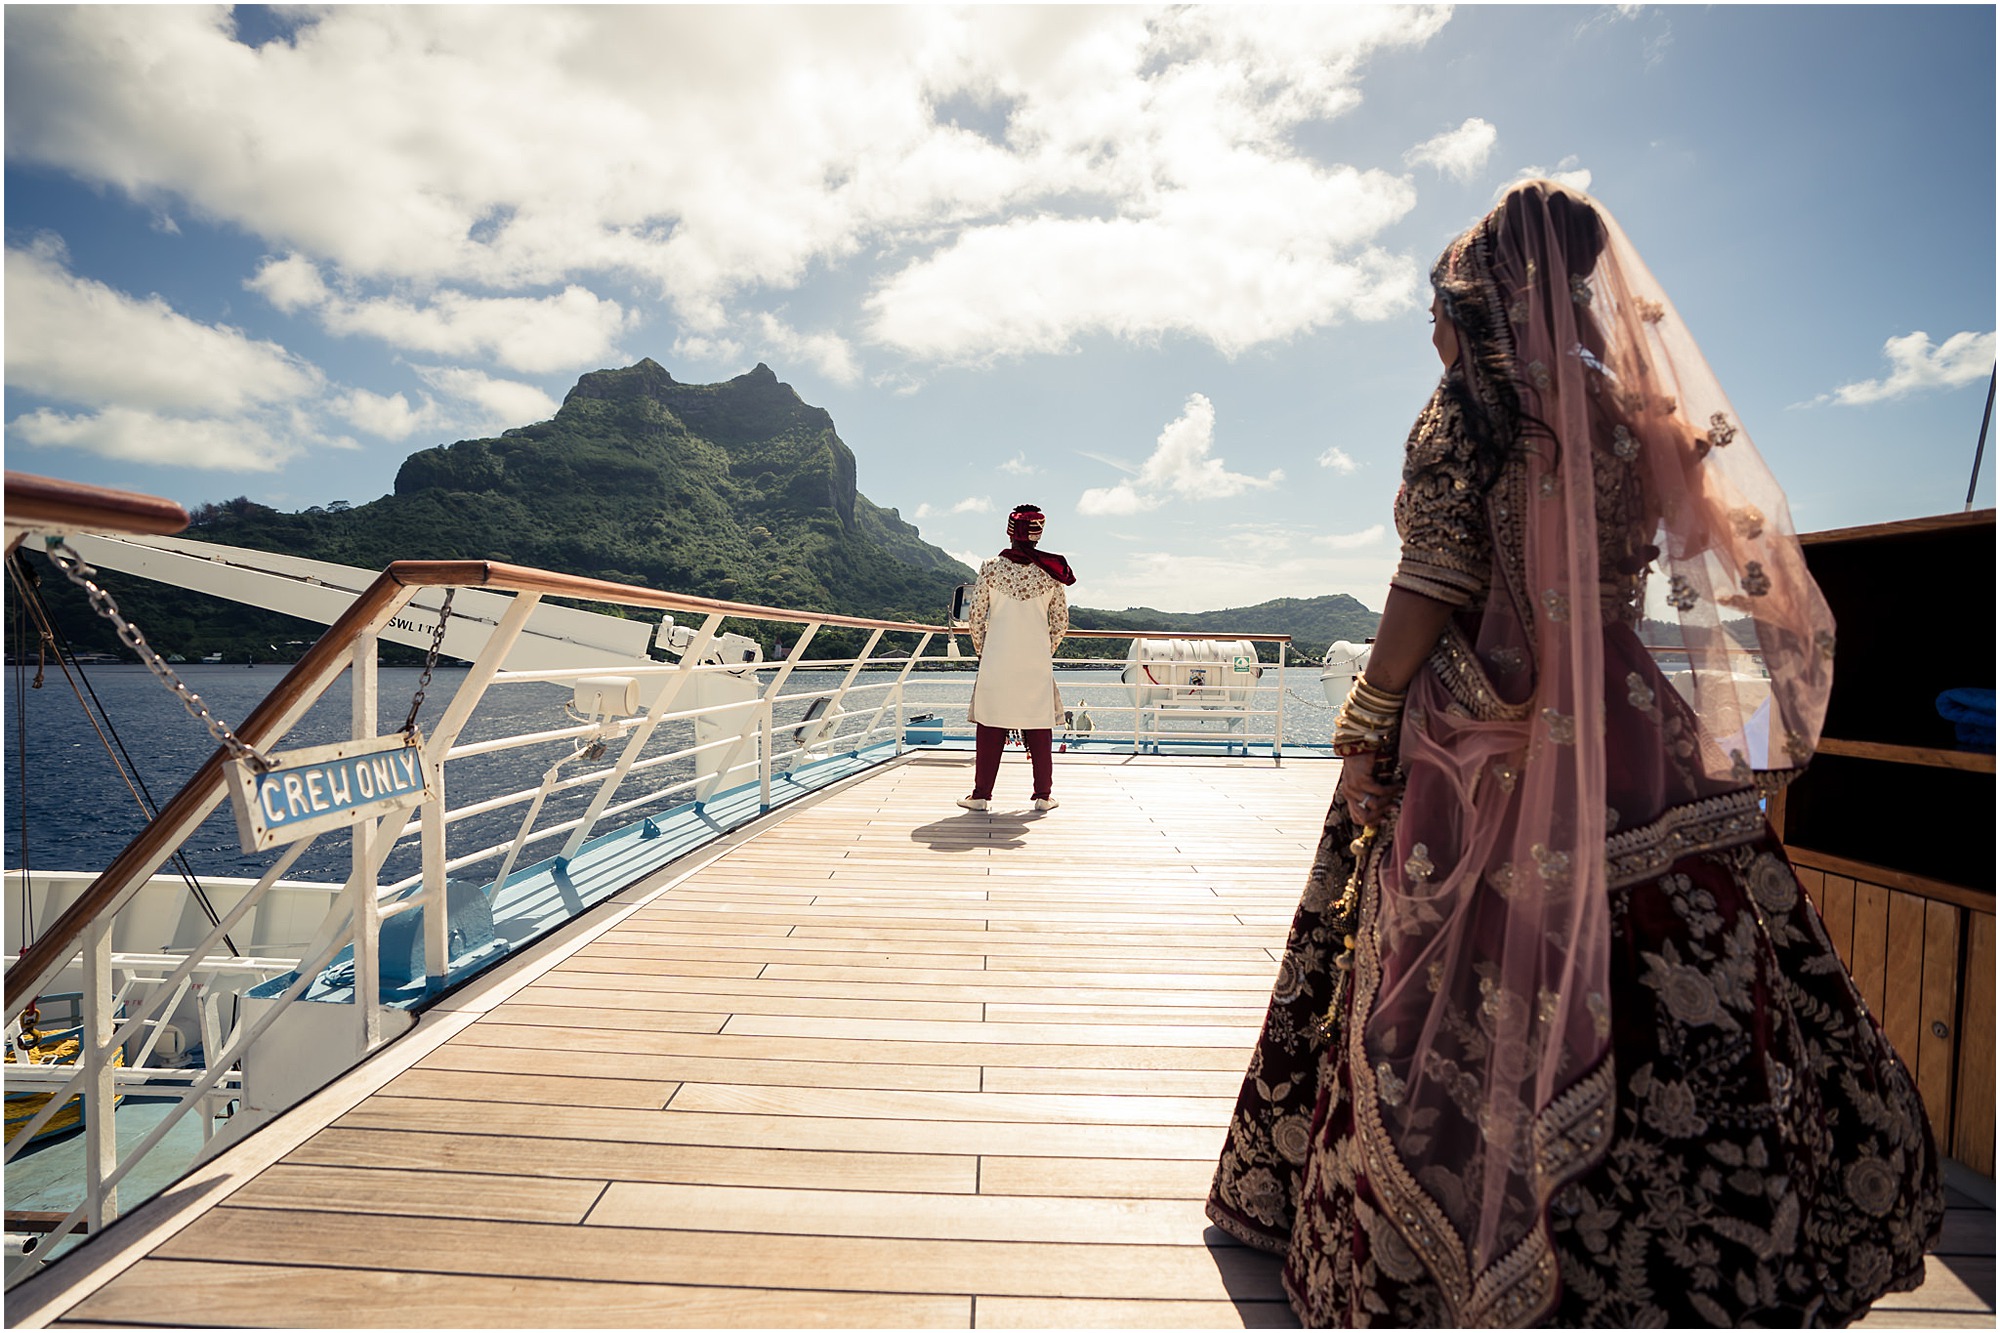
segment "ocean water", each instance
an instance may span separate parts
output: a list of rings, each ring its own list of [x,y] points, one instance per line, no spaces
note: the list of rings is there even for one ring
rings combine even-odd
[[[25,687],[34,668],[6,667],[0,806],[6,868],[99,871],[140,831],[147,819],[60,671],[51,666],[40,691]],[[142,666],[105,665],[82,668],[155,802],[164,805],[216,748],[208,733]],[[567,740],[453,761],[447,768],[448,805],[454,809],[536,784],[547,767],[574,749]],[[571,691],[549,684],[511,684],[490,689],[460,740],[474,742],[572,725],[562,709]],[[175,668],[219,718],[239,723],[284,676],[287,666],[196,666]],[[274,853],[244,854],[227,801],[185,843],[184,853],[197,875],[256,876],[272,862]],[[1115,668],[1060,670],[1056,677],[1067,708],[1088,710],[1099,731],[1131,727],[1131,693]],[[914,674],[905,687],[906,714],[933,713],[950,732],[963,732],[973,671]],[[1286,735],[1289,743],[1324,743],[1334,720],[1311,666],[1286,671]],[[287,749],[336,742],[349,735],[349,689],[343,676],[277,747]],[[790,735],[807,706],[784,698],[834,687],[842,671],[798,671],[789,678],[774,715],[780,768],[797,757]],[[457,856],[507,840],[519,829],[525,803],[455,823],[448,833],[448,855]],[[346,876],[351,840],[343,833],[321,836],[288,874],[289,878],[338,881]],[[378,732],[385,734],[401,726],[419,670],[383,667],[378,674]],[[418,723],[433,727],[466,675],[463,667],[437,670]],[[585,786],[550,795],[535,825],[540,829],[576,816],[587,806],[596,788]],[[627,780],[615,803],[693,775],[692,761],[680,760]],[[642,759],[692,744],[691,722],[660,725]],[[384,870],[384,883],[416,873],[418,852],[414,835],[393,852]],[[674,807],[683,795],[605,821],[601,832]],[[564,777],[608,769],[619,753],[615,744],[602,761],[566,764]],[[864,722],[887,691],[861,693],[846,704]],[[555,852],[560,840],[548,838],[523,852],[522,865]],[[856,686],[893,680],[894,672],[864,672]],[[498,869],[495,860],[456,873],[471,877]],[[1275,708],[1275,688],[1261,692],[1254,707]],[[1272,718],[1258,718],[1251,729],[1268,737]],[[1276,687],[1277,673],[1267,668],[1263,683]]]

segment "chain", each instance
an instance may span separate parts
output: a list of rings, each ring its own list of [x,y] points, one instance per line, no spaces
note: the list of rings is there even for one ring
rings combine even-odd
[[[439,656],[456,588],[447,589],[421,674],[402,731],[406,734],[412,734]]]
[[[235,759],[244,760],[260,773],[274,767],[273,762],[256,748],[241,740],[224,722],[212,714],[202,700],[183,683],[141,633],[121,613],[114,599],[91,579],[99,572],[57,536],[46,537],[47,556],[73,583],[85,592],[94,611],[113,625],[121,642],[136,653],[147,668],[166,685],[189,713],[204,724],[214,739]]]

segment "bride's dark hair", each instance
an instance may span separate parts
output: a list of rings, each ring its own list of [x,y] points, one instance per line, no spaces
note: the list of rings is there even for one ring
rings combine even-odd
[[[1553,181],[1530,180],[1513,187],[1496,210],[1450,245],[1432,268],[1431,283],[1459,335],[1462,373],[1447,376],[1447,391],[1457,402],[1472,440],[1479,484],[1489,487],[1515,452],[1533,438],[1555,441],[1551,427],[1521,405],[1511,320],[1525,317],[1525,302],[1539,282],[1565,299],[1576,284],[1586,282],[1606,242],[1603,225],[1591,203]],[[1585,303],[1577,310],[1580,341],[1593,356],[1602,355],[1601,339]],[[1567,271],[1557,280],[1536,270],[1536,256],[1553,247]],[[1526,256],[1520,272],[1511,271]]]

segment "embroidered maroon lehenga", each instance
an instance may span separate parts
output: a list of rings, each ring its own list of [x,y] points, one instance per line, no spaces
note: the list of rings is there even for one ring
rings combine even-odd
[[[1832,623],[1806,568],[1783,501],[1692,341],[1612,218],[1584,196],[1548,182],[1526,182],[1445,252],[1432,279],[1464,350],[1412,430],[1396,512],[1404,550],[1394,583],[1457,609],[1407,696],[1397,757],[1405,786],[1397,808],[1364,846],[1341,801],[1333,802],[1215,1178],[1208,1214],[1238,1240],[1286,1255],[1285,1286],[1308,1325],[1839,1325],[1887,1291],[1916,1285],[1943,1211],[1937,1154],[1914,1084],[1863,1004],[1762,816],[1758,795],[1805,765],[1816,742],[1830,679]],[[1648,608],[1677,627],[1690,665],[1678,688],[1663,675],[1637,632]],[[1358,869],[1351,917],[1335,906]],[[1740,668],[1754,646],[1770,680]]]

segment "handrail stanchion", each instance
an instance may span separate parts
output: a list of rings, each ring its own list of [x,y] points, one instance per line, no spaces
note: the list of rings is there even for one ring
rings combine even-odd
[[[1282,641],[1277,644],[1277,659],[1278,689],[1273,756],[1275,761],[1282,763],[1285,735],[1285,709],[1287,693],[1285,675],[1288,644]]]
[[[86,1065],[84,1098],[86,1177],[86,1224],[94,1235],[116,1216],[116,1188],[104,1183],[117,1169],[113,1043],[111,917],[98,917],[87,925],[83,939],[84,1005],[83,1059]]]
[[[897,705],[899,726],[897,731],[896,754],[902,753],[901,706],[902,688],[908,676],[933,635],[927,632],[907,659],[892,688],[884,693],[883,699],[860,734],[864,738],[872,736],[882,717],[893,701]]]
[[[370,872],[375,859],[375,840],[383,820],[364,818],[352,826],[354,861],[350,884],[355,894],[352,921],[355,1002],[362,1026],[363,1050],[372,1051],[381,1041],[380,982],[377,945],[381,918],[376,876]]]
[[[375,862],[375,838],[384,830],[377,819],[363,819],[352,826],[352,875],[359,885],[354,939],[355,1001],[363,1026],[363,1049],[372,1051],[381,1039],[380,989],[377,963],[380,914],[376,876],[371,872]],[[368,740],[376,736],[378,683],[376,635],[365,632],[356,636],[352,646],[350,670],[351,733],[356,740]],[[427,912],[426,945],[432,926],[442,926],[442,914],[433,907]]]
[[[738,766],[743,748],[752,732],[760,726],[764,728],[764,752],[760,762],[760,788],[765,809],[769,808],[770,727],[769,715],[779,691],[799,662],[805,659],[805,651],[819,625],[813,622],[807,626],[761,695],[762,706],[748,718],[737,740],[717,766],[714,776],[696,790],[697,803],[706,800],[722,787],[727,777]]]
[[[884,631],[876,628],[871,633],[859,655],[853,659],[846,675],[828,702],[825,715],[831,720],[839,711],[841,703],[855,678],[872,655]]]
[[[773,701],[768,696],[761,702],[759,723],[760,727],[759,784],[760,812],[768,812],[772,807],[773,743]]]
[[[435,730],[426,739],[424,758],[432,794],[420,810],[420,856],[424,899],[427,905],[426,958],[426,990],[441,990],[448,977],[448,874],[447,870],[445,758],[542,598],[539,593],[518,592],[451,699]],[[435,917],[443,933],[442,942],[433,950],[428,918]]]
[[[634,730],[617,762],[608,774],[560,852],[561,858],[573,858],[589,836],[612,796],[649,740],[665,713],[672,711],[672,705],[710,645],[725,617],[720,611],[708,615],[683,654],[678,670],[666,677],[662,690],[648,710],[646,721]]]

